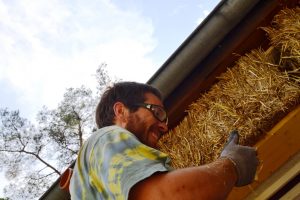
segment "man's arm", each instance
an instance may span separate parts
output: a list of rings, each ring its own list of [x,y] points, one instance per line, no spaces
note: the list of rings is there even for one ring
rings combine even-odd
[[[221,154],[220,159],[212,163],[202,166],[176,170],[169,172],[157,174],[153,175],[138,183],[130,190],[129,199],[134,200],[148,200],[153,199],[157,200],[162,199],[183,199],[187,200],[198,199],[225,199],[233,187],[234,186],[243,186],[251,183],[255,175],[258,162],[256,155],[256,151],[253,147],[243,146],[238,144],[239,136],[237,131],[233,131],[230,136]]]
[[[150,200],[171,199],[176,200],[213,199],[225,199],[237,181],[237,173],[234,164],[230,160],[225,158],[226,159],[220,159],[212,163],[198,167],[186,168],[164,173],[158,173],[138,183],[130,190],[129,199],[134,200]]]

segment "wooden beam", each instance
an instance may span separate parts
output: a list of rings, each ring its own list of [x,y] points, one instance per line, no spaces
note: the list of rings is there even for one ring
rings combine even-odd
[[[255,181],[250,185],[233,189],[228,198],[230,200],[234,200],[245,199],[256,188],[262,183],[266,180],[277,170],[293,156],[300,152],[300,105],[291,112],[275,126],[273,128],[266,136],[266,137],[258,142],[255,146],[257,149],[259,159],[261,163],[259,167],[257,172]]]
[[[300,199],[300,183],[299,183],[294,187],[286,194],[281,198],[284,199],[289,199],[293,200],[291,199],[297,200],[295,199]]]
[[[246,200],[257,199],[267,199],[271,197],[281,189],[287,185],[290,181],[296,178],[296,176],[300,174],[300,150],[296,155],[291,158],[273,174],[265,181],[262,183],[253,191],[247,196]],[[298,190],[298,194],[300,194],[300,190]],[[292,193],[290,194],[294,194],[296,193]]]

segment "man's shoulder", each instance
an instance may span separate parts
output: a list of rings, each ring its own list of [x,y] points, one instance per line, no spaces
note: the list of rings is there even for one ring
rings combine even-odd
[[[100,135],[98,136],[104,135],[110,133],[126,133],[133,134],[131,133],[127,130],[119,126],[115,125],[110,125],[112,126],[107,126],[96,130],[93,134],[94,135]]]
[[[121,127],[116,125],[111,125],[113,126],[109,126],[101,128],[95,131],[89,139],[89,140],[93,140],[92,141],[100,139],[101,140],[111,139],[116,137],[119,138],[124,138],[122,139],[129,138],[136,139],[136,136],[132,133],[125,129]]]

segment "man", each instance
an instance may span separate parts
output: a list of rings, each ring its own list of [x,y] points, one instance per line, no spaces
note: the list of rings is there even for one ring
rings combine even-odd
[[[191,199],[225,199],[233,187],[247,185],[252,181],[256,171],[257,163],[256,152],[252,147],[237,145],[238,134],[232,134],[219,159],[211,164],[183,169],[173,170],[168,166],[169,159],[167,155],[155,149],[158,141],[163,134],[167,132],[167,115],[164,109],[160,92],[149,85],[132,82],[121,82],[108,89],[102,96],[96,110],[96,122],[99,129],[86,141],[79,153],[74,169],[71,181],[70,189],[71,199],[112,199],[151,200],[170,199],[174,200]]]

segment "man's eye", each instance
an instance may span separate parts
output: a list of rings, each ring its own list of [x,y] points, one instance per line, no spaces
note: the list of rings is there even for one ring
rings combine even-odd
[[[155,113],[157,116],[161,117],[162,115],[162,111],[161,113],[158,109]]]

